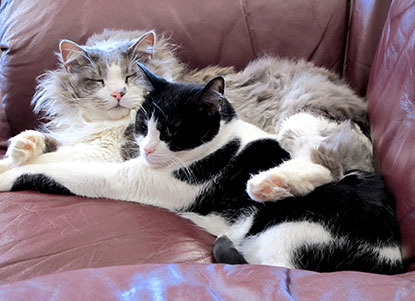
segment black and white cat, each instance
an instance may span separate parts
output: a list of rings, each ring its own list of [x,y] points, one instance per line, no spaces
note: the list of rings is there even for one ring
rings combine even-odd
[[[392,203],[381,180],[377,175],[369,172],[346,170],[344,176],[338,181],[320,186],[306,196],[284,198],[274,202],[254,202],[250,196],[258,193],[255,181],[247,183],[250,178],[274,167],[281,168],[294,162],[302,166],[303,172],[297,175],[297,180],[309,177],[319,165],[288,153],[274,136],[238,118],[232,106],[224,97],[224,81],[222,77],[213,78],[207,85],[172,83],[158,77],[141,66],[147,78],[150,91],[144,98],[141,110],[137,113],[135,127],[136,140],[140,148],[140,156],[121,163],[83,162],[68,162],[25,165],[0,174],[0,191],[32,189],[48,192],[70,193],[87,197],[104,197],[153,205],[165,208],[193,221],[214,235],[229,237],[242,260],[251,263],[321,271],[354,270],[378,273],[396,273],[402,270],[399,233]],[[318,137],[311,135],[308,142],[312,145],[321,142]],[[226,251],[216,250],[217,258],[226,258]]]

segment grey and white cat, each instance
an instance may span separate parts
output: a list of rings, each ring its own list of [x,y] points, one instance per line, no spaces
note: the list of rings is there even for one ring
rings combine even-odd
[[[202,82],[216,74],[225,75],[228,85],[226,96],[243,119],[256,125],[268,132],[277,134],[281,144],[298,159],[261,174],[251,180],[251,186],[258,189],[250,196],[261,201],[280,198],[291,195],[304,195],[318,186],[340,178],[346,170],[357,168],[372,172],[372,143],[363,133],[368,131],[365,102],[334,74],[304,61],[293,61],[268,57],[261,58],[251,63],[242,72],[234,72],[232,68],[210,67],[199,70],[190,71],[175,57],[174,46],[162,38],[157,41],[154,32],[105,31],[99,35],[92,36],[84,47],[69,41],[61,41],[60,66],[56,71],[47,72],[41,81],[33,101],[35,110],[45,112],[48,121],[43,132],[27,131],[13,138],[5,160],[0,161],[0,171],[19,165],[67,160],[96,160],[110,162],[118,162],[137,156],[137,148],[132,138],[131,117],[142,103],[146,90],[133,61],[138,60],[158,74],[170,80],[193,81]],[[315,162],[314,170],[307,171],[308,178],[295,176],[303,171],[304,160]],[[316,136],[316,144],[310,145],[297,138],[311,135]],[[59,143],[59,149],[54,152],[48,152],[55,149]],[[290,186],[288,182],[297,184]]]
[[[343,177],[334,183],[320,186],[305,196],[291,197],[270,202],[255,202],[249,197],[257,194],[255,182],[245,185],[251,176],[272,168],[281,168],[302,163],[302,172],[296,174],[295,180],[307,181],[321,165],[305,159],[314,148],[303,147],[301,152],[293,149],[284,150],[275,136],[239,119],[231,104],[224,98],[224,80],[220,77],[215,78],[206,85],[171,83],[156,76],[142,66],[148,80],[149,93],[145,95],[141,110],[137,112],[134,132],[141,156],[121,163],[83,162],[67,162],[23,165],[0,174],[0,191],[31,189],[47,192],[68,193],[89,197],[104,197],[153,205],[165,208],[190,219],[214,235],[226,235],[247,262],[320,271],[356,270],[378,273],[396,273],[403,270],[399,242],[399,229],[394,214],[393,205],[380,178],[376,174],[363,171],[346,171]],[[320,135],[291,135],[289,145],[318,145],[321,141]],[[297,132],[298,122],[289,122],[298,115],[293,115],[281,126]],[[312,123],[321,121],[319,117],[305,115],[309,120],[310,133],[314,131]],[[292,178],[287,177],[287,185],[295,184]],[[227,252],[215,252],[223,255]]]
[[[71,41],[65,40],[60,42],[59,65],[58,69],[46,72],[40,79],[37,91],[32,102],[35,112],[44,114],[46,122],[40,131],[25,131],[11,139],[5,160],[0,161],[0,170],[6,170],[12,167],[24,164],[48,162],[58,162],[64,160],[93,160],[119,162],[132,155],[124,145],[130,143],[128,126],[134,121],[135,112],[141,105],[146,88],[142,81],[135,62],[140,61],[156,72],[172,80],[174,74],[179,74],[183,69],[180,62],[174,58],[172,53],[174,45],[169,44],[162,36],[157,42],[155,32],[131,32],[107,30],[100,34],[91,36],[85,45],[80,46]]]

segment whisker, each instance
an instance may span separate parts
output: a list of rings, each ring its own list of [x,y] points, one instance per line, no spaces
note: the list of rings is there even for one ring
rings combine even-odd
[[[167,118],[167,116],[161,108],[153,101],[152,100],[152,104],[157,108],[158,108],[163,115],[166,120]]]

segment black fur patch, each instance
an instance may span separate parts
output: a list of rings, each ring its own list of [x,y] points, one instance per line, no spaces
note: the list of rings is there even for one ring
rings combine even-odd
[[[321,244],[305,245],[295,250],[294,249],[293,264],[300,269],[307,269],[322,272],[329,272],[346,270],[365,271],[363,272],[386,274],[395,274],[404,272],[404,268],[401,262],[396,262],[380,261],[375,251],[359,248],[359,245],[353,244],[346,247],[333,243],[327,245]]]
[[[38,191],[43,193],[47,193],[65,195],[73,195],[70,190],[65,187],[46,175],[40,174],[23,174],[16,179],[10,191],[14,191],[31,190]]]
[[[238,150],[240,146],[240,140],[233,140],[215,152],[199,161],[192,164],[189,168],[185,169],[181,169],[174,171],[174,175],[176,178],[189,183],[190,184],[201,184],[208,181],[213,177],[220,173],[224,167],[234,156]]]

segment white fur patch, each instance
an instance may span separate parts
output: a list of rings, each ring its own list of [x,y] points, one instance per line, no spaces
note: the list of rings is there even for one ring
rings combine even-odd
[[[318,117],[308,113],[298,113],[287,118],[282,122],[280,130],[278,134],[278,139],[285,150],[289,152],[292,158],[302,157],[306,158],[310,158],[310,154],[311,150],[317,148],[319,144],[323,141],[322,131],[326,131],[335,128],[338,124],[338,123],[330,121],[324,118]],[[290,138],[286,141],[283,137],[289,132]]]
[[[328,243],[333,239],[330,233],[320,224],[311,222],[303,221],[305,222],[289,222],[277,225],[254,237],[245,240],[241,246],[240,250],[248,262],[254,264],[266,264],[289,268],[294,268],[291,259],[292,259],[293,251],[305,244],[324,243]]]
[[[204,229],[208,232],[213,235],[218,236],[221,234],[225,233],[228,231],[229,227],[228,223],[226,223],[225,219],[215,214],[209,214],[205,216],[195,213],[189,212],[185,212],[187,213],[180,213],[181,216],[192,221],[200,227]]]
[[[399,246],[391,246],[387,247],[380,247],[375,249],[378,253],[380,258],[383,259],[394,261],[402,261],[402,255]]]

